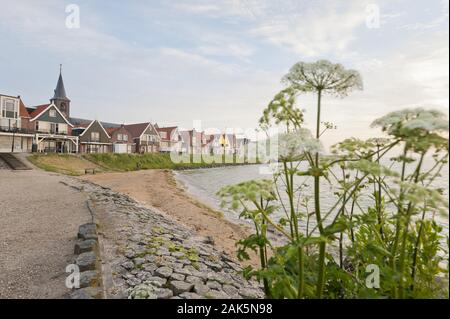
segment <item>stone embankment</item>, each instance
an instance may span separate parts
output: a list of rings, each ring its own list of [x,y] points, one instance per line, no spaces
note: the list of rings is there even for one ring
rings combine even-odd
[[[76,256],[75,261],[75,265],[77,265],[79,273],[79,287],[74,290],[70,295],[70,299],[91,299],[93,298],[100,299],[104,297],[102,289],[101,271],[100,264],[100,254],[97,231],[95,223],[88,223],[80,226],[77,236],[78,240],[75,245],[74,249],[74,253]]]
[[[109,298],[180,299],[191,299],[212,298],[216,299],[239,298],[264,298],[260,283],[245,280],[242,276],[242,267],[226,254],[215,249],[212,239],[197,236],[194,232],[164,216],[161,212],[143,206],[131,198],[127,196],[88,182],[70,178],[67,184],[72,187],[88,194],[90,198],[89,206],[94,216],[94,221],[97,226],[99,248],[102,278],[104,297]],[[85,269],[92,272],[92,277],[87,278],[84,282],[94,286],[98,284],[98,280],[88,278],[94,278],[97,270]],[[79,255],[89,254],[90,250]],[[82,249],[81,244],[77,248]]]

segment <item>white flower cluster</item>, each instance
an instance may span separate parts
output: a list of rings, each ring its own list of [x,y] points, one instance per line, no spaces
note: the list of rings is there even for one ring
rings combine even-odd
[[[402,129],[413,130],[419,129],[429,132],[440,132],[449,130],[449,123],[444,114],[437,110],[428,110],[421,108],[415,108],[413,109],[405,109],[400,111],[392,112],[374,121],[371,126],[374,127],[381,127],[390,134],[394,133],[399,127],[400,124]]]
[[[321,143],[318,139],[314,138],[311,132],[307,129],[299,129],[297,131],[278,135],[278,153],[279,157],[286,159],[293,159],[302,155],[306,153],[323,153],[323,147]]]

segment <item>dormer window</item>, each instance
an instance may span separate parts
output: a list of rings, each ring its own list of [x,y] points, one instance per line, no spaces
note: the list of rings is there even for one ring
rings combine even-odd
[[[50,109],[49,114],[50,117],[55,118],[56,116],[56,110],[54,109]]]
[[[128,135],[126,134],[118,134],[117,136],[117,140],[120,141],[127,142],[128,140]]]

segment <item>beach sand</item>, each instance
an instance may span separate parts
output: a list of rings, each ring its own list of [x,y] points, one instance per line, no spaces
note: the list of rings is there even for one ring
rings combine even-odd
[[[182,186],[175,179],[171,170],[144,170],[124,173],[107,173],[92,175],[86,175],[81,178],[92,182],[102,186],[127,195],[146,206],[156,210],[195,231],[201,236],[209,236],[214,240],[214,244],[217,249],[224,251],[235,259],[236,253],[236,248],[235,243],[249,234],[250,230],[245,228],[245,226],[236,224],[225,219],[220,212],[215,211],[189,195]],[[246,265],[250,264],[256,266],[259,262],[255,253],[249,262],[240,263]]]

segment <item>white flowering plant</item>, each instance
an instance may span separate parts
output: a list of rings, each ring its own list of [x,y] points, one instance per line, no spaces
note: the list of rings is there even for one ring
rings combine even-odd
[[[358,72],[327,61],[312,63],[297,63],[282,80],[288,87],[275,96],[263,113],[260,123],[261,129],[267,129],[273,125],[282,125],[286,132],[278,135],[278,170],[271,181],[251,181],[223,188],[219,193],[224,205],[235,210],[239,208],[242,217],[253,221],[255,233],[238,242],[238,257],[245,259],[251,258],[250,250],[260,257],[260,268],[246,268],[245,275],[254,276],[263,281],[267,297],[272,298],[431,298],[448,297],[448,250],[444,244],[445,234],[437,216],[448,216],[448,201],[436,183],[448,161],[448,120],[443,112],[425,108],[412,108],[390,113],[374,121],[371,127],[380,127],[387,136],[365,140],[349,138],[331,147],[331,154],[326,154],[320,140],[324,133],[337,127],[329,121],[321,122],[322,95],[328,94],[344,97],[352,91],[362,89],[362,80]],[[297,106],[297,97],[314,92],[317,96],[317,126],[314,134],[304,127],[303,112]],[[368,265],[375,265],[380,269],[381,285],[376,289],[367,286],[364,276]],[[284,239],[280,244],[268,235],[268,230]],[[324,195],[321,191],[325,184],[330,192]],[[328,204],[332,200],[333,205],[323,205],[325,195]]]

